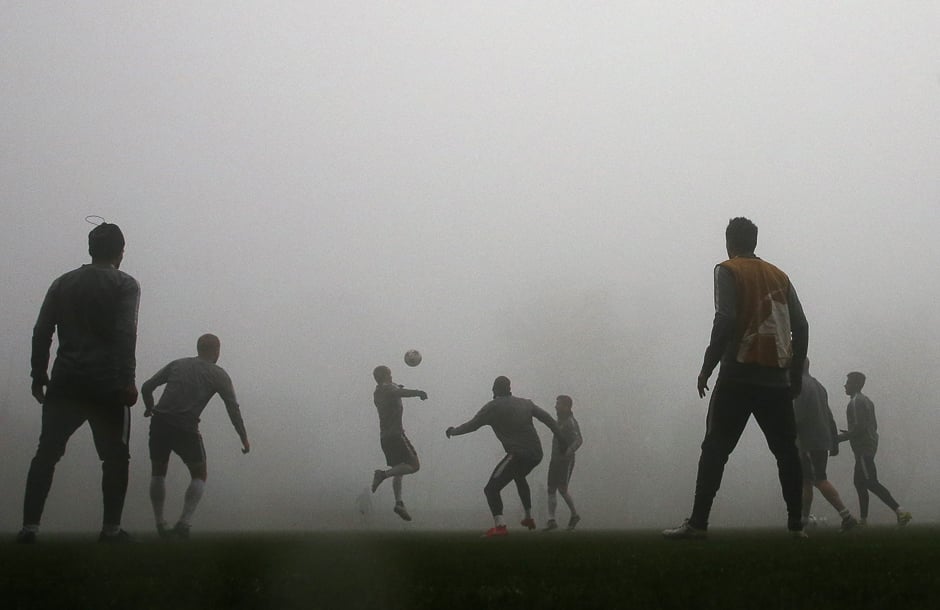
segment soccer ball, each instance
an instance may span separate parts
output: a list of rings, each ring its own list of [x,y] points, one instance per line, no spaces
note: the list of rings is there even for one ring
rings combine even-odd
[[[408,366],[413,367],[417,366],[421,363],[422,359],[421,353],[414,349],[412,349],[407,351],[404,355],[404,361]]]

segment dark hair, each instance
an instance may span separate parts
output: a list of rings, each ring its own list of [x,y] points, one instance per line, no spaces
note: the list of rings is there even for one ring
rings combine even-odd
[[[866,376],[860,372],[855,371],[847,373],[847,380],[857,382],[860,388],[864,387],[866,380]]]
[[[750,220],[744,217],[737,217],[730,220],[726,229],[726,241],[729,248],[737,252],[746,253],[752,253],[756,249],[758,232],[757,226]]]
[[[378,365],[373,371],[373,376],[376,382],[379,383],[391,377],[391,371],[389,367],[384,365]]]
[[[200,336],[197,341],[197,353],[200,354],[211,353],[220,348],[220,341],[216,335],[209,333],[207,333]]]
[[[123,251],[125,246],[125,239],[119,227],[115,224],[103,222],[90,231],[88,235],[88,251],[92,259],[113,259],[120,255]]]
[[[494,396],[507,396],[511,394],[511,383],[508,377],[503,376],[499,376],[494,380],[493,387],[493,392]]]
[[[567,395],[558,395],[556,400],[571,409],[573,405],[573,401],[571,397]]]

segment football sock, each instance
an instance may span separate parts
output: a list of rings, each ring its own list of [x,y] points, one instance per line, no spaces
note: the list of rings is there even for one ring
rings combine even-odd
[[[563,500],[564,500],[570,511],[571,515],[578,515],[572,496],[566,491],[559,491],[560,494]]]
[[[494,523],[496,527],[506,526],[502,515],[495,515],[494,518]]]
[[[165,476],[152,476],[150,484],[150,497],[156,524],[160,525],[166,523],[164,516],[164,506],[166,493],[165,488]]]
[[[556,493],[548,493],[548,516],[550,520],[555,520],[557,507],[557,497]]]
[[[106,536],[110,536],[117,535],[120,531],[120,525],[108,524],[104,524],[102,527],[102,531]]]
[[[393,492],[397,504],[402,502],[402,476],[395,476],[393,479]]]
[[[531,519],[531,508],[524,508],[524,518],[527,519]]]
[[[39,524],[30,524],[28,525],[24,525],[22,528],[23,531],[26,531],[34,533],[38,533],[39,531]]]
[[[839,516],[843,519],[847,518],[852,515],[851,514],[849,509],[847,508],[846,508],[841,511],[839,511]]]
[[[415,472],[415,468],[409,464],[402,463],[395,466],[385,471],[386,478],[391,477],[399,477],[403,475],[411,474]]]
[[[192,517],[204,493],[205,481],[197,478],[193,478],[185,493],[183,511],[178,521],[188,527],[191,523]]]

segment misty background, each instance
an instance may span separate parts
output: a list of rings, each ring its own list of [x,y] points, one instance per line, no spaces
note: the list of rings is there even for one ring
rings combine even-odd
[[[210,464],[207,493],[195,517],[196,529],[283,529],[356,526],[355,500],[382,464],[371,370],[389,364],[397,382],[429,392],[430,400],[405,402],[405,427],[421,458],[422,470],[405,479],[405,500],[419,527],[487,527],[490,521],[481,489],[503,452],[489,429],[447,441],[443,429],[469,419],[489,398],[494,376],[509,375],[515,392],[551,411],[557,393],[571,394],[585,440],[570,487],[588,528],[668,527],[689,515],[706,407],[694,387],[713,316],[712,267],[725,258],[723,232],[729,217],[747,215],[761,228],[757,253],[789,273],[810,321],[810,358],[840,426],[845,424],[844,374],[861,369],[880,421],[880,477],[918,523],[940,519],[938,423],[940,164],[940,9],[937,3],[552,2],[104,2],[0,2],[0,242],[5,260],[0,293],[0,527],[18,528],[26,473],[38,440],[41,409],[29,395],[30,336],[43,296],[53,278],[87,261],[88,214],[120,224],[128,241],[122,268],[141,282],[138,385],[171,359],[194,354],[196,337],[211,331],[223,340],[220,363],[234,380],[253,450],[245,457],[218,397],[206,409],[201,427]],[[729,462],[711,524],[784,526],[785,514],[773,459],[753,422]],[[77,431],[57,472],[43,521],[44,531],[93,530],[100,522],[100,468],[87,426]],[[146,421],[141,404],[133,409],[131,478],[123,525],[132,532],[151,529]],[[830,479],[857,512],[849,448],[830,462]],[[189,473],[175,456],[168,477],[167,518],[175,519]],[[388,483],[373,497],[376,526],[399,527]],[[545,460],[530,477],[537,508],[544,506]],[[503,492],[510,524],[521,509],[512,485]],[[411,370],[401,360],[409,348],[421,350],[425,362]],[[891,512],[874,501],[872,522],[891,522]],[[835,520],[835,512],[817,495],[815,512]]]

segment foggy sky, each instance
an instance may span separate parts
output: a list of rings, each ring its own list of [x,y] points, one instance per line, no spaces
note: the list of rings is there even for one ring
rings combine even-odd
[[[322,2],[0,3],[0,192],[4,265],[0,303],[0,428],[3,432],[0,519],[12,531],[19,524],[23,485],[39,432],[40,408],[29,395],[29,338],[44,293],[54,277],[87,261],[87,214],[120,224],[128,240],[123,268],[142,284],[138,349],[138,384],[174,358],[194,354],[197,335],[212,331],[222,339],[221,363],[234,380],[254,450],[245,457],[219,400],[211,402],[202,420],[210,480],[194,524],[202,529],[319,527],[324,511],[348,511],[383,461],[371,393],[373,366],[389,364],[398,383],[427,390],[430,400],[405,402],[405,427],[422,460],[422,471],[405,479],[405,498],[420,527],[433,511],[467,511],[455,527],[484,527],[488,516],[481,489],[502,451],[489,429],[447,441],[442,430],[465,421],[488,400],[493,377],[508,374],[516,392],[549,409],[558,393],[572,394],[585,441],[571,487],[588,527],[665,527],[688,515],[706,406],[694,387],[713,317],[712,266],[724,259],[723,230],[730,216],[747,215],[761,228],[757,253],[788,272],[810,319],[810,357],[839,423],[844,425],[844,373],[862,369],[880,421],[880,477],[918,521],[939,519],[936,365],[940,360],[936,235],[940,226],[940,7],[935,3],[572,3],[552,2],[398,3]],[[712,524],[783,525],[785,516],[772,457],[754,423],[729,461]],[[86,427],[75,435],[57,473],[44,518],[44,530],[93,529],[100,518],[99,465]],[[131,478],[124,523],[130,531],[149,528],[147,421],[134,409]],[[830,466],[830,477],[855,511],[848,448]],[[174,457],[168,487],[167,516],[176,517],[185,484],[186,470]],[[395,525],[390,488],[374,497],[379,523]],[[409,347],[421,350],[425,362],[409,370],[400,359]],[[529,478],[537,492],[548,468],[544,462]],[[506,488],[507,516],[519,509],[514,489]],[[873,503],[872,521],[888,520],[888,511]],[[835,516],[819,497],[818,512]]]

